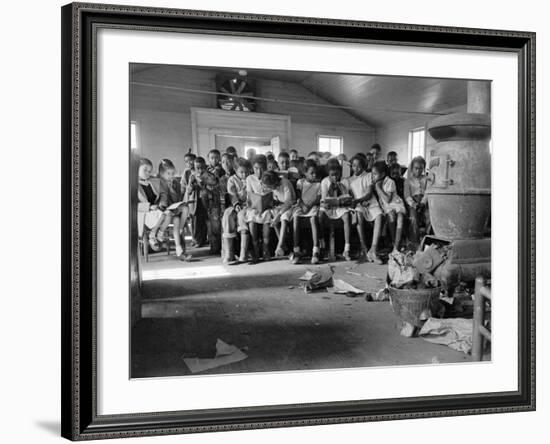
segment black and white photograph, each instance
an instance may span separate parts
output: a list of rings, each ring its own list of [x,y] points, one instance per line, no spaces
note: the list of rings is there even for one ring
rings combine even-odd
[[[131,287],[130,379],[142,378],[400,366],[426,366],[491,361],[491,80],[417,77],[222,67],[129,63],[129,85],[130,253],[138,266]]]

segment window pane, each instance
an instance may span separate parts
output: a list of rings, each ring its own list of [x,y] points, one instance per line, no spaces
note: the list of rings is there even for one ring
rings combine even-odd
[[[131,149],[137,149],[137,133],[136,122],[131,122],[130,135],[130,143]]]
[[[318,150],[321,151],[325,151],[329,150],[330,142],[330,141],[328,138],[324,137],[319,137]]]

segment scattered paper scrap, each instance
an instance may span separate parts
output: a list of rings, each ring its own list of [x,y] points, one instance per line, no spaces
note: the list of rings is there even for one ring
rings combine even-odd
[[[389,296],[389,291],[386,286],[373,294],[373,301],[379,302],[383,301],[387,301],[390,299]]]
[[[328,266],[323,266],[313,270],[308,269],[304,275],[298,279],[303,282],[304,291],[308,293],[315,290],[323,289],[333,286],[333,271],[332,267]]]
[[[340,279],[333,279],[333,286],[330,292],[337,294],[344,294],[352,296],[356,296],[361,295],[365,293],[365,291],[357,288],[346,282]]]
[[[435,318],[429,318],[425,323],[419,332],[418,335],[427,341],[438,344],[446,345],[453,349],[466,353],[470,352],[472,345],[472,335],[473,323],[472,319],[456,318],[439,319]]]
[[[207,358],[203,359],[195,357],[188,358],[184,357],[184,362],[192,373],[196,373],[243,360],[248,357],[244,352],[237,347],[226,343],[220,339],[217,339],[216,346],[216,354],[214,358]]]

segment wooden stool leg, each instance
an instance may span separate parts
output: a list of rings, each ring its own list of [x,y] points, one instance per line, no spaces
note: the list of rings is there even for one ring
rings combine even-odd
[[[148,239],[145,233],[142,238],[142,244],[144,255],[145,262],[148,262],[149,260],[149,251]]]
[[[476,278],[475,284],[474,305],[473,321],[472,344],[472,359],[475,361],[481,361],[483,352],[484,338],[480,331],[480,327],[483,326],[485,311],[485,300],[480,290],[485,284],[485,279],[481,276]]]

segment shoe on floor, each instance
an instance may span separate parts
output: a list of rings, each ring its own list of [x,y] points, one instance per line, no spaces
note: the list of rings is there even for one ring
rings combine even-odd
[[[292,255],[291,259],[291,263],[295,265],[299,264],[300,262],[301,257],[301,253],[294,252]]]
[[[351,258],[349,250],[344,250],[343,255],[344,259],[347,261],[351,261]]]
[[[319,253],[317,252],[313,252],[311,260],[311,264],[315,265],[319,263],[320,259],[319,258]]]
[[[367,258],[369,261],[379,265],[383,264],[383,262],[378,256],[375,251],[370,250],[367,254]]]

